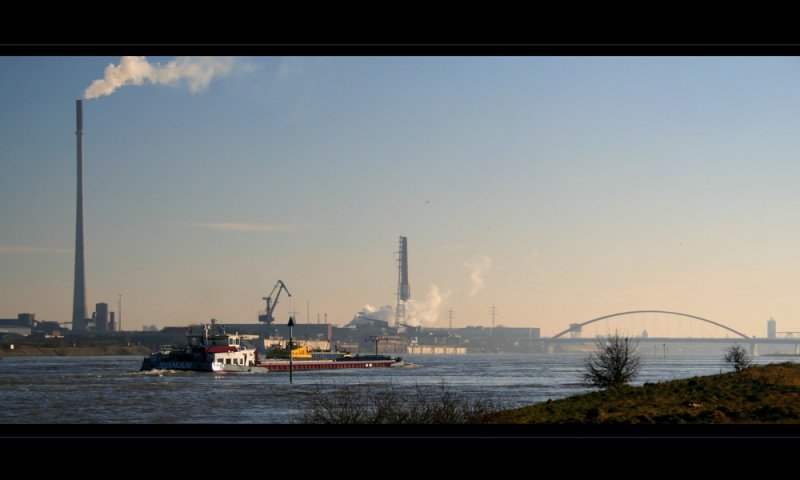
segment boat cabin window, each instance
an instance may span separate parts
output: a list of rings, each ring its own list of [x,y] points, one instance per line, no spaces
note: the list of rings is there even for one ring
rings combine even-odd
[[[226,358],[225,361],[225,363],[230,365],[231,364],[231,360],[230,358]]]

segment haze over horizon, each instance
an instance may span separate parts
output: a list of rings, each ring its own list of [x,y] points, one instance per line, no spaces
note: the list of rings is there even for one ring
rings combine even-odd
[[[795,130],[800,109],[800,60],[789,57],[246,57],[235,58],[1,57],[0,62],[0,221],[0,318],[33,311],[39,319],[67,322],[71,317],[75,207],[75,99],[84,98],[84,189],[87,304],[106,302],[113,311],[121,292],[125,329],[206,322],[253,323],[278,278],[284,281],[294,297],[282,297],[275,317],[281,323],[293,309],[304,324],[309,301],[311,323],[324,316],[342,326],[367,305],[376,309],[395,303],[398,236],[408,236],[412,313],[424,326],[447,327],[450,308],[454,326],[491,325],[490,306],[497,305],[499,325],[538,328],[547,337],[574,323],[616,312],[644,309],[672,310],[701,316],[762,337],[771,316],[781,331],[800,331],[800,229],[790,208],[800,204],[800,139]],[[668,334],[688,334],[676,325]],[[646,325],[652,336],[662,327]]]

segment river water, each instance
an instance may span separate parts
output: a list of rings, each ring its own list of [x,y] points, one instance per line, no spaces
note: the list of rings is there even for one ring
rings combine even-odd
[[[410,355],[403,358],[415,365],[401,368],[356,369],[296,372],[290,385],[287,373],[220,374],[188,372],[139,372],[142,356],[72,357],[6,357],[0,361],[0,424],[21,423],[44,424],[67,423],[94,424],[121,423],[293,423],[307,407],[312,392],[344,385],[357,385],[368,389],[438,386],[444,382],[453,392],[490,399],[497,407],[516,407],[589,391],[581,382],[583,355],[520,355],[484,354],[477,355],[444,356]],[[720,356],[655,355],[643,358],[643,370],[634,384],[713,374],[726,370]],[[798,357],[764,357],[755,357],[755,364],[790,361]]]

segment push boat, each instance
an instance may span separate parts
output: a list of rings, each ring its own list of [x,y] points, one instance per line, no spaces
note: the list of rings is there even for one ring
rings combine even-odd
[[[295,354],[296,348],[292,348],[292,358],[272,358],[260,359],[258,350],[244,345],[240,335],[226,333],[224,325],[208,324],[197,326],[189,326],[186,333],[187,345],[183,347],[175,346],[163,347],[143,359],[141,371],[156,370],[171,370],[233,373],[240,372],[261,372],[288,371],[290,367],[293,371],[353,368],[399,367],[404,365],[402,358],[379,355],[333,356],[332,358],[298,358]]]

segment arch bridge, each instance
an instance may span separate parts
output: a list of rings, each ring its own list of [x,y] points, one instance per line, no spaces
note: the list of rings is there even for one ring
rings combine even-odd
[[[726,325],[698,316],[684,313],[660,310],[636,310],[616,313],[599,317],[580,323],[571,324],[569,328],[551,337],[553,339],[559,338],[569,333],[579,332],[585,326],[600,321],[616,317],[628,315],[651,313],[665,314],[690,318],[711,324],[733,333],[744,339],[751,339],[748,336]]]

